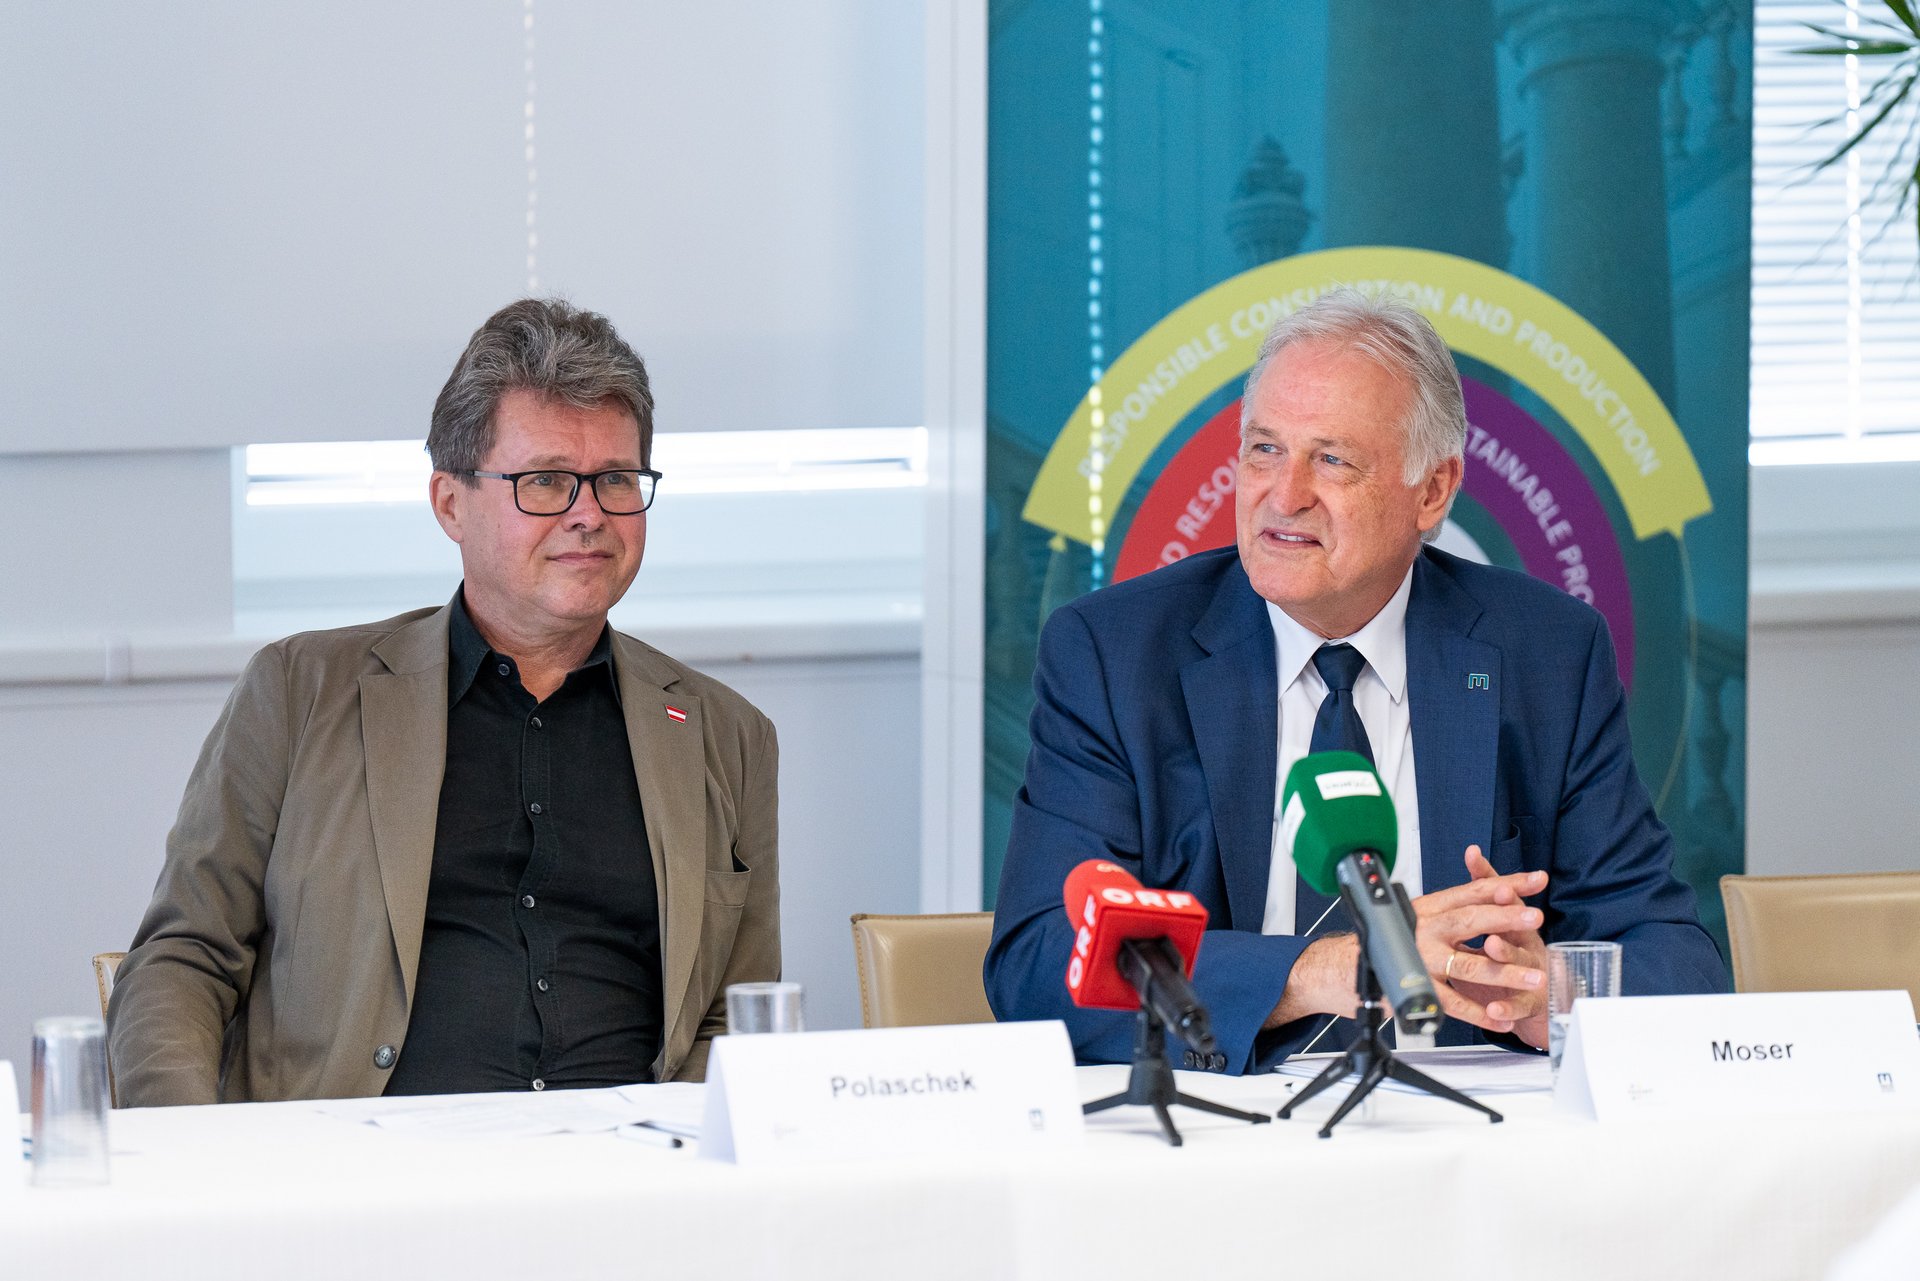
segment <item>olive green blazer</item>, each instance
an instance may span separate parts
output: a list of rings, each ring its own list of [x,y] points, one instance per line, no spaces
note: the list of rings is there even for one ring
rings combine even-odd
[[[151,903],[116,980],[110,1008],[110,1053],[118,1100],[124,1107],[379,1095],[406,1040],[420,949],[446,749],[449,607],[361,626],[297,635],[266,646],[250,661],[207,740],[187,786]],[[732,690],[628,636],[613,634],[615,667],[658,888],[662,939],[664,1036],[655,1079],[701,1080],[711,1037],[724,1028],[724,988],[734,982],[778,978],[777,745],[772,722]]]

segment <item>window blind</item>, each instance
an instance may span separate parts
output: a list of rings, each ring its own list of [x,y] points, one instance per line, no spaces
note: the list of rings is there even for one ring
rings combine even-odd
[[[1866,461],[1920,457],[1920,267],[1912,210],[1898,210],[1898,181],[1888,179],[1897,150],[1915,128],[1915,103],[1911,98],[1839,162],[1820,167],[1876,111],[1870,89],[1890,59],[1800,55],[1792,50],[1833,43],[1808,25],[1869,33],[1886,8],[1876,0],[1758,0],[1755,21],[1751,435],[1754,462]]]

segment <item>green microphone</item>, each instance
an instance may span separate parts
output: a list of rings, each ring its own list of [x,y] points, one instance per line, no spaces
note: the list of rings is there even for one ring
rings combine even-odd
[[[1418,1033],[1432,1033],[1442,1020],[1433,982],[1414,942],[1414,914],[1403,890],[1388,879],[1397,849],[1398,822],[1390,795],[1369,761],[1357,753],[1338,751],[1309,754],[1296,762],[1287,775],[1282,794],[1281,835],[1301,878],[1319,893],[1344,899],[1361,941],[1364,963],[1371,969],[1401,1025]]]

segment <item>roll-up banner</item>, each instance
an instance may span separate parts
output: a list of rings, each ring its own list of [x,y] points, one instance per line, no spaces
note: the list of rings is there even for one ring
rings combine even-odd
[[[1718,877],[1744,866],[1751,11],[1747,5],[1674,5],[1665,0],[1466,0],[1215,4],[1125,0],[1032,0],[990,6],[984,896],[990,907],[1025,758],[1036,635],[1058,604],[1234,539],[1234,467],[1241,386],[1268,326],[1333,287],[1395,295],[1421,310],[1455,352],[1469,415],[1465,482],[1440,544],[1460,554],[1526,571],[1595,606],[1613,632],[1640,773],[1676,838],[1677,867],[1724,944]]]

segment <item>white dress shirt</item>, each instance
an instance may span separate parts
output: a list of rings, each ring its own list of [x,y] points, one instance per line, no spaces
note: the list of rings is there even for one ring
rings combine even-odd
[[[1267,608],[1275,635],[1279,685],[1278,770],[1275,787],[1270,870],[1262,933],[1271,935],[1295,933],[1296,869],[1289,849],[1282,845],[1280,816],[1282,788],[1290,768],[1309,751],[1315,717],[1328,688],[1311,659],[1322,645],[1349,643],[1367,660],[1353,690],[1354,703],[1367,733],[1378,772],[1387,786],[1397,814],[1399,846],[1391,879],[1404,885],[1411,897],[1422,893],[1420,833],[1411,719],[1407,696],[1406,614],[1412,579],[1411,567],[1397,591],[1370,621],[1349,637],[1326,641],[1268,601]]]

